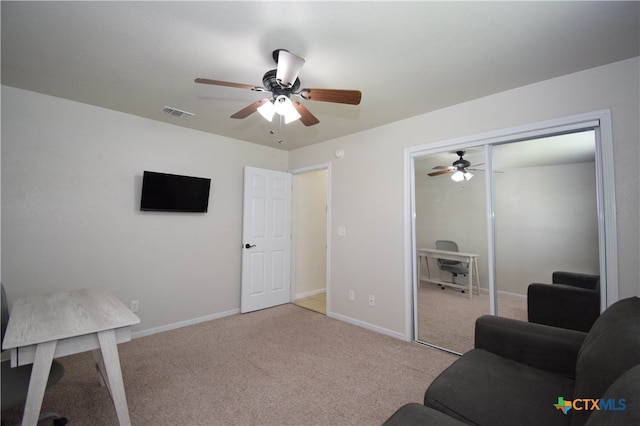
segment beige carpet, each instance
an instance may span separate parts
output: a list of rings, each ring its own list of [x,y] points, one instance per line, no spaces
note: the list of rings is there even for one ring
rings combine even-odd
[[[289,304],[253,313],[233,316],[138,339],[119,346],[122,367],[132,425],[378,425],[406,402],[422,402],[424,392],[432,380],[456,359],[454,355],[399,340],[333,319],[297,306]],[[100,389],[90,353],[60,358],[67,372],[60,382],[46,392],[42,410],[55,410],[69,418],[69,425],[117,425],[115,411],[105,388]],[[2,412],[7,424],[20,419],[20,412]]]
[[[459,353],[466,352],[474,348],[474,332],[475,322],[478,317],[485,314],[489,314],[489,293],[483,292],[479,295],[474,293],[470,300],[468,293],[461,293],[458,289],[448,288],[442,290],[438,285],[422,283],[418,291],[418,340],[428,343]],[[526,299],[499,295],[498,302],[498,312],[500,316],[527,321],[527,312]]]

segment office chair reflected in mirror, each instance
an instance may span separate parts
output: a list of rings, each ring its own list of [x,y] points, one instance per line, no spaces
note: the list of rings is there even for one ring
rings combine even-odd
[[[440,270],[448,272],[452,274],[451,282],[457,285],[456,279],[458,275],[468,276],[468,266],[459,261],[443,259],[437,258],[437,265]],[[456,242],[448,240],[436,240],[436,249],[445,251],[458,252],[458,246]],[[441,289],[445,289],[445,286],[440,285]],[[462,294],[466,291],[462,290]]]
[[[12,368],[10,360],[4,360],[5,356],[3,352],[3,360],[1,363],[1,409],[4,411],[11,408],[18,407],[25,404],[32,370],[32,365],[25,365]],[[3,342],[9,318],[9,309],[4,286],[0,284],[1,290],[1,336]],[[64,367],[58,362],[53,360],[51,369],[46,387],[48,388],[58,382],[64,376]],[[38,421],[40,421],[52,417],[54,426],[63,426],[67,424],[67,419],[53,412],[45,412],[40,414]],[[1,424],[4,426],[4,420]]]

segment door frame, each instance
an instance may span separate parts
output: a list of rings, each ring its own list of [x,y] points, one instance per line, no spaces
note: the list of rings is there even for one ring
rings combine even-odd
[[[404,202],[405,218],[404,222],[405,244],[405,334],[411,342],[416,339],[414,326],[417,316],[415,293],[417,286],[417,267],[415,233],[415,183],[414,158],[448,150],[484,146],[487,153],[487,167],[491,166],[491,159],[488,153],[493,145],[567,133],[591,128],[595,130],[596,183],[600,266],[600,271],[606,272],[601,278],[605,291],[601,293],[601,311],[619,299],[618,282],[617,238],[615,192],[611,111],[607,109],[514,127],[404,149]],[[493,199],[492,185],[487,186],[487,216],[488,234],[489,288],[493,295],[491,302],[491,313],[495,315],[495,249]],[[492,183],[491,178],[487,172],[487,182]]]
[[[331,184],[331,163],[323,163],[315,165],[294,169],[289,171],[292,175],[293,179],[292,202],[292,232],[291,269],[291,288],[290,301],[294,303],[296,290],[295,275],[296,256],[297,254],[296,239],[297,221],[295,208],[297,200],[297,193],[298,189],[297,180],[297,175],[320,170],[327,170],[326,219],[326,242],[327,246],[325,251],[326,259],[325,283],[326,293],[326,315],[331,316],[330,302],[331,252]]]

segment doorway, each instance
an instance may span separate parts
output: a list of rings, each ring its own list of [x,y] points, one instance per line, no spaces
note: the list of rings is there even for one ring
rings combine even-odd
[[[590,166],[575,166],[547,169],[542,177],[538,176],[535,182],[538,187],[561,186],[565,181],[554,184],[544,181],[552,176],[574,176],[580,167],[591,169],[589,177],[581,182],[591,182],[591,194],[587,199],[595,212],[589,220],[594,233],[588,236],[597,253],[587,253],[586,262],[581,258],[569,266],[597,264],[592,272],[598,272],[604,285],[601,292],[602,309],[617,300],[617,258],[606,250],[615,244],[615,213],[606,206],[614,206],[612,149],[609,111],[602,111],[496,132],[491,135],[484,135],[450,141],[425,147],[406,150],[405,167],[409,192],[405,198],[408,208],[408,220],[407,249],[411,254],[407,272],[408,305],[413,309],[407,316],[407,328],[414,341],[461,354],[471,347],[450,347],[448,342],[424,341],[422,337],[431,325],[421,321],[421,300],[418,295],[423,284],[417,276],[417,249],[428,248],[419,246],[426,244],[424,238],[415,233],[420,226],[430,229],[427,241],[446,236],[434,234],[438,232],[463,240],[465,247],[463,251],[478,253],[483,258],[479,264],[481,285],[485,300],[479,312],[513,317],[499,297],[507,296],[512,300],[519,289],[505,286],[508,282],[523,278],[525,282],[531,278],[539,281],[542,277],[523,277],[527,268],[513,268],[506,260],[505,253],[509,255],[523,251],[522,240],[516,241],[516,249],[505,249],[505,244],[511,244],[505,233],[505,226],[522,225],[521,221],[504,221],[505,211],[515,211],[502,200],[497,204],[497,190],[504,191],[506,186],[513,186],[518,180],[531,184],[527,174],[514,175],[513,181],[504,179],[505,175],[495,173],[500,170],[499,157],[514,152],[518,142],[540,152],[546,152],[542,144],[549,137],[587,131],[592,137]],[[444,216],[443,220],[457,216],[456,226],[445,229],[424,224],[418,216],[420,168],[421,159],[446,155],[461,149],[466,151],[472,164],[482,163],[483,172],[475,174],[481,178],[474,188],[472,179],[445,193],[440,192],[444,204],[428,220]],[[463,310],[456,308],[432,321],[444,327],[459,324]],[[458,297],[461,303],[471,304],[471,299],[463,295],[456,295],[449,291],[446,297]],[[516,262],[527,267],[535,260],[525,256],[528,263]],[[473,336],[473,320],[466,332]],[[476,207],[470,209],[473,197],[477,198]],[[445,291],[438,289],[433,295],[444,295]],[[433,207],[423,203],[423,210]],[[521,158],[529,158],[533,155],[525,155]],[[523,206],[522,211],[532,207]]]
[[[328,213],[328,167],[323,166],[317,169],[294,172],[294,203],[292,282],[292,300],[293,304],[327,315],[327,293]]]

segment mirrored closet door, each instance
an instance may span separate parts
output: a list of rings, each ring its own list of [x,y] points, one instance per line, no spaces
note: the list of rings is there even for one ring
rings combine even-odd
[[[415,159],[415,235],[421,278],[416,289],[417,319],[417,340],[457,353],[466,352],[473,343],[473,326],[477,317],[490,312],[487,272],[487,234],[484,150],[481,146],[458,151],[452,150]],[[454,175],[458,170],[451,169],[453,162],[468,161],[467,175],[458,180]],[[460,258],[441,259],[440,251],[458,251]],[[473,264],[469,265],[469,259],[466,255],[473,256]]]
[[[489,313],[527,321],[527,289],[530,283],[551,283],[554,270],[599,275],[599,228],[597,202],[596,132],[590,129],[551,136],[477,146],[455,147],[415,156],[413,166],[414,243],[416,252],[416,267],[414,285],[414,340],[459,354],[473,348],[475,319]]]

